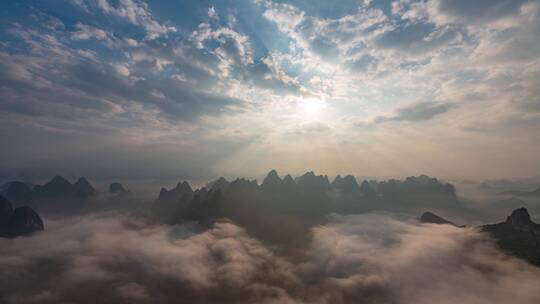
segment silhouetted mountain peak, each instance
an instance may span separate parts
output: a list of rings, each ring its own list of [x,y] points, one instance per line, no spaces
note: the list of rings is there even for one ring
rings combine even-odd
[[[158,200],[178,200],[182,195],[189,194],[193,194],[193,191],[191,187],[188,182],[184,181],[182,182],[178,182],[175,188],[168,190],[165,188],[161,188],[159,195]]]
[[[27,206],[23,206],[15,209],[10,219],[8,226],[8,232],[11,237],[21,236],[31,234],[37,231],[44,230],[44,225],[42,220],[38,214],[31,208]]]
[[[342,175],[337,175],[332,184],[333,187],[340,190],[344,192],[348,192],[355,191],[359,190],[359,187],[355,177],[351,175],[347,175],[344,177],[340,176]]]
[[[304,174],[296,179],[296,181],[297,185],[301,186],[305,190],[325,190],[329,188],[330,187],[330,183],[327,175],[315,175],[314,171],[309,171]]]
[[[224,178],[225,177],[220,177],[219,179],[212,183],[211,189],[214,190],[220,189],[223,190],[227,188],[230,184],[231,183]]]
[[[114,182],[109,185],[109,193],[117,194],[126,193],[127,191],[120,182]]]
[[[258,186],[257,181],[255,180],[250,180],[243,178],[238,178],[231,182],[227,190],[239,191],[252,190],[256,190]]]
[[[11,203],[7,198],[0,196],[0,237],[15,237],[23,235],[27,235],[39,230],[44,230],[43,221],[33,209],[27,206],[19,207],[14,210]]]
[[[283,183],[288,185],[292,185],[294,184],[294,180],[290,174],[287,174],[283,179]]]
[[[278,174],[277,174],[276,170],[271,170],[264,179],[261,186],[265,189],[272,190],[278,190],[278,188],[282,185],[282,181]]]
[[[80,177],[75,184],[83,184],[90,185],[90,184],[86,178],[84,177]]]
[[[31,188],[26,184],[22,182],[18,181],[12,181],[14,182],[10,182],[7,188],[4,193],[6,197],[7,198],[14,203],[27,202],[31,201]]]
[[[268,173],[266,178],[277,179],[275,178],[280,179],[278,174],[276,170],[274,169],[273,169]]]
[[[525,208],[518,208],[520,209],[513,210],[510,216],[507,217],[506,222],[507,223],[513,226],[514,228],[522,230],[522,229],[526,229],[532,226],[537,225],[533,222],[532,222],[529,214],[527,209]]]
[[[175,190],[176,190],[183,193],[192,193],[193,191],[189,183],[185,181],[181,182],[179,182],[176,186]]]
[[[160,199],[164,194],[168,192],[168,191],[165,187],[161,187],[158,199]]]
[[[64,178],[60,176],[56,176],[50,181],[42,186],[36,186],[34,190],[35,193],[41,196],[50,197],[59,197],[63,196],[68,197],[73,194],[73,185],[69,181]]]
[[[314,172],[313,171],[309,171],[307,172],[303,175],[300,177],[314,177],[316,176]]]
[[[444,199],[447,204],[454,205],[457,203],[457,198],[454,186],[451,184],[443,184],[438,179],[429,177],[424,175],[417,177],[411,176],[406,178],[403,182],[393,179],[381,182],[378,185],[378,191],[384,195],[389,195],[393,196],[400,195],[405,195],[412,199],[417,200],[419,196],[432,196],[436,195],[438,199]]]
[[[452,225],[457,227],[457,225],[435,214],[431,212],[425,212],[421,215],[420,220],[420,222],[424,223],[439,224],[447,224]]]
[[[52,185],[61,185],[65,186],[67,185],[71,185],[71,184],[68,180],[61,176],[58,175],[54,177],[46,184],[43,186]],[[82,179],[84,179],[83,177]]]
[[[490,232],[497,240],[497,244],[506,251],[512,254],[525,259],[535,265],[540,266],[540,225],[533,222],[526,208],[514,209],[511,215],[507,217],[506,221],[496,224],[485,225],[480,228],[485,231]]]
[[[270,181],[281,181],[281,179],[278,174],[276,170],[271,170],[267,175],[263,181],[263,185],[266,181],[272,182]]]
[[[407,177],[403,183],[405,185],[420,186],[418,185],[427,186],[442,186],[442,185],[438,180],[437,178],[432,178],[426,175],[421,175],[417,177],[413,176]]]
[[[376,192],[373,188],[368,181],[364,180],[361,184],[359,188],[362,193],[367,196],[372,196],[376,194]]]
[[[97,192],[93,186],[88,182],[86,178],[82,177],[80,177],[75,184],[73,184],[74,191],[73,195],[77,197],[82,197],[89,196],[97,194]]]
[[[27,183],[19,181],[13,181],[3,185],[3,189],[1,189],[5,192],[9,191],[9,189],[23,189],[26,191],[31,191],[32,189],[32,187],[30,183]]]

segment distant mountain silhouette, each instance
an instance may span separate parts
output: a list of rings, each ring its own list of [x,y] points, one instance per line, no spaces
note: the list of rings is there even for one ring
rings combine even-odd
[[[392,179],[388,181],[384,181],[378,184],[379,192],[385,195],[397,195],[418,196],[445,193],[448,197],[454,199],[456,195],[454,186],[450,184],[443,184],[435,178],[431,178],[425,175],[422,175],[418,177],[407,177],[402,183],[401,181]]]
[[[0,236],[5,237],[14,237],[28,235],[38,231],[44,230],[44,225],[42,220],[38,214],[31,208],[27,206],[18,207],[14,211],[10,201],[2,196],[0,196]]]
[[[0,186],[0,192],[4,193],[14,182],[20,183],[27,187],[30,191],[31,190],[36,186],[32,183],[28,182],[15,181],[11,181],[11,182],[4,183],[4,184]]]
[[[425,212],[421,215],[420,220],[420,222],[424,223],[439,224],[447,224],[458,227],[457,225],[431,212]]]
[[[32,190],[34,186],[30,184],[17,181],[13,181],[8,184],[3,192],[6,197],[10,199],[11,202],[16,203],[24,203],[32,201]]]
[[[352,175],[337,176],[331,184],[326,175],[316,175],[312,170],[294,179],[288,174],[282,179],[275,170],[271,170],[260,185],[255,181],[240,178],[230,182],[222,177],[203,188],[193,191],[187,182],[178,183],[176,187],[170,190],[162,188],[152,208],[152,212],[158,221],[171,224],[192,220],[211,224],[215,218],[228,218],[240,224],[258,237],[275,242],[297,242],[299,236],[290,231],[303,231],[309,236],[309,228],[324,222],[326,217],[331,213],[350,214],[365,212],[373,210],[404,211],[417,211],[428,208],[432,210],[460,208],[453,185],[443,184],[436,179],[425,176],[408,178],[404,181],[393,180],[379,183],[363,181],[360,186]]]
[[[284,181],[280,178],[275,170],[271,170],[268,174],[263,181],[261,185],[261,188],[266,191],[279,191],[283,186]]]
[[[97,194],[97,192],[91,184],[84,177],[80,177],[74,185],[73,183],[73,196],[76,197],[84,197],[93,196]]]
[[[507,191],[499,193],[499,195],[509,195],[521,197],[540,197],[540,187],[536,189],[531,191],[527,191],[515,190]]]
[[[69,181],[64,178],[60,176],[55,176],[52,180],[45,184],[41,186],[36,186],[33,192],[33,195],[36,196],[49,198],[64,197],[70,197],[74,192],[74,187]]]
[[[8,228],[8,232],[11,237],[28,235],[38,231],[44,230],[44,225],[42,220],[38,214],[31,208],[27,206],[23,206],[15,209],[10,219]]]
[[[158,200],[168,200],[180,198],[182,195],[187,194],[192,194],[193,192],[192,188],[191,187],[188,182],[183,181],[185,182],[179,182],[176,186],[176,187],[171,190],[168,190],[164,188],[162,188],[159,194]]]
[[[315,175],[313,171],[309,171],[303,175],[299,176],[295,181],[298,188],[303,191],[310,192],[326,191],[330,190],[331,186],[327,175]]]
[[[219,179],[213,182],[209,183],[209,187],[211,190],[224,189],[228,188],[228,187],[230,184],[231,183],[224,178],[225,177],[220,177]]]
[[[540,224],[534,223],[531,219],[527,209],[521,208],[513,211],[511,215],[507,217],[506,221],[497,224],[485,225],[481,227],[482,230],[490,233],[497,240],[497,244],[504,250],[511,254],[524,259],[537,266],[540,266]]]
[[[519,230],[525,232],[529,232],[533,234],[540,235],[540,224],[534,223],[531,219],[527,209],[525,208],[520,208],[515,210],[514,210],[510,216],[508,216],[505,223],[513,227],[513,229]]]
[[[368,181],[363,181],[361,185],[360,184],[360,189],[359,189],[362,194],[366,196],[375,196],[376,194],[376,192]]]
[[[114,194],[119,194],[126,193],[127,191],[120,182],[114,182],[109,185],[109,188],[108,192]]]
[[[347,192],[359,191],[360,189],[355,177],[351,175],[347,175],[344,177],[340,176],[342,175],[337,175],[332,183],[332,187],[333,187],[340,190],[340,191]]]
[[[73,185],[66,179],[60,176],[55,176],[52,180],[43,185],[34,185],[17,181],[11,182],[5,185],[2,194],[12,202],[16,204],[25,204],[36,203],[36,201],[49,200],[60,200],[86,198],[97,194],[97,192],[93,186],[83,177],[79,178]]]
[[[165,188],[161,188],[158,199],[155,202],[152,207],[152,212],[161,222],[168,223],[174,223],[179,215],[185,213],[187,206],[194,196],[194,192],[188,182],[179,182],[174,189],[168,190]],[[207,191],[204,188],[200,192]]]

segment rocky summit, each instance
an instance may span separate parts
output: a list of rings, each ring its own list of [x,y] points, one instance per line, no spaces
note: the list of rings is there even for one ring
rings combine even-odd
[[[109,193],[115,194],[119,194],[126,193],[127,191],[120,182],[114,182],[109,185]]]
[[[526,208],[520,208],[513,211],[506,221],[496,224],[482,226],[481,229],[491,234],[496,240],[499,247],[508,253],[526,260],[532,264],[540,267],[540,225],[532,221]]]
[[[13,237],[29,235],[35,232],[44,230],[44,223],[40,216],[31,208],[27,206],[18,207],[14,211],[10,201],[0,195],[0,237]]]
[[[425,212],[421,215],[420,220],[420,222],[424,223],[437,224],[447,224],[455,226],[457,226],[457,225],[431,212]]]

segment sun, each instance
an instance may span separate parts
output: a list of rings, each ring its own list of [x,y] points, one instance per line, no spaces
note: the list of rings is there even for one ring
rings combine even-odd
[[[299,109],[299,111],[303,116],[310,117],[315,117],[319,115],[326,106],[326,102],[322,100],[318,99],[313,99],[309,98],[311,99],[304,99],[300,101],[298,105]]]

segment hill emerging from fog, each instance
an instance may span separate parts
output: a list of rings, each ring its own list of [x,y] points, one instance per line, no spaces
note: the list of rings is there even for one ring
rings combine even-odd
[[[204,187],[195,190],[186,182],[179,182],[175,188],[171,189],[162,188],[152,208],[153,215],[159,222],[173,224],[194,221],[208,225],[220,218],[228,218],[239,224],[258,237],[274,243],[293,243],[299,241],[311,227],[323,223],[328,214],[357,214],[376,210],[381,211],[417,213],[421,210],[429,209],[450,213],[463,210],[457,197],[454,186],[424,175],[417,177],[409,177],[402,181],[393,179],[381,182],[369,181],[358,182],[354,176],[350,175],[343,176],[339,175],[332,181],[325,175],[317,175],[311,171],[295,178],[290,175],[280,177],[276,171],[272,169],[260,184],[256,181],[239,178],[233,181],[220,178]]]

